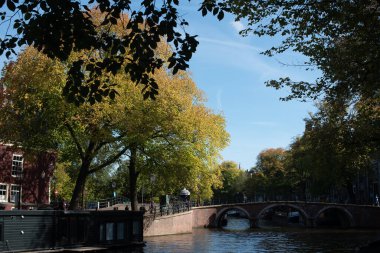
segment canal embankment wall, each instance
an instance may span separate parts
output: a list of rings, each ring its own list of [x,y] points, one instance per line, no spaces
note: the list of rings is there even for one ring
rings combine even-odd
[[[305,226],[310,227],[318,227],[321,223],[323,226],[323,218],[326,213],[330,212],[337,217],[342,227],[349,228],[380,228],[380,207],[374,206],[364,206],[345,204],[322,203],[290,202],[264,202],[262,203],[249,203],[198,207],[194,207],[188,212],[181,214],[177,214],[160,217],[151,218],[151,220],[144,220],[144,236],[149,236],[164,235],[186,233],[192,233],[192,228],[207,227],[214,226],[222,214],[231,209],[238,209],[243,211],[250,217],[252,224],[255,224],[259,215],[269,208],[280,206],[289,206],[297,210],[305,216],[307,221]]]
[[[153,215],[148,215],[144,217],[144,237],[154,236],[167,235],[176,234],[191,233],[192,229],[193,211],[187,211],[187,212],[172,214],[173,215],[161,216],[156,217]]]
[[[149,215],[145,215],[144,220],[144,237],[157,236],[167,235],[188,233],[192,233],[192,228],[207,227],[212,221],[216,215],[217,209],[211,206],[206,207],[195,207],[190,211],[168,215],[162,216]]]
[[[197,207],[193,208],[192,225],[194,228],[207,227],[214,222],[217,213],[217,209],[216,206],[209,206],[205,207]]]

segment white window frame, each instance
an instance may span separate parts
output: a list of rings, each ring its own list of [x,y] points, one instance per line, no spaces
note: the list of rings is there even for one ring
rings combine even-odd
[[[5,195],[0,194],[0,203],[1,202],[8,202],[8,185],[4,183],[0,183],[0,187],[3,186],[5,186],[5,190]],[[0,188],[0,192],[3,192],[4,190],[1,190]],[[4,196],[4,198],[1,197],[2,196]]]
[[[12,193],[16,191],[12,190],[12,189],[14,186],[19,187],[19,191],[18,191],[21,199],[21,197],[22,192],[21,185],[15,184],[11,184],[10,191],[10,202],[15,203],[15,194]]]
[[[12,177],[21,177],[21,176],[23,172],[23,165],[24,159],[22,154],[13,154],[12,159],[12,172],[11,170]]]

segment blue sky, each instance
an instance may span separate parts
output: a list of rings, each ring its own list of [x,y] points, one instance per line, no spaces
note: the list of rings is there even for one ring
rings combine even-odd
[[[319,71],[306,71],[302,68],[286,66],[282,63],[293,65],[304,63],[305,58],[300,55],[290,52],[270,58],[259,54],[260,52],[280,43],[281,38],[260,38],[252,36],[244,38],[237,33],[244,27],[244,21],[236,23],[231,15],[226,15],[222,21],[218,21],[216,17],[210,16],[202,17],[201,13],[197,11],[199,7],[199,0],[192,1],[182,1],[179,11],[190,24],[186,31],[191,34],[197,34],[200,42],[197,50],[190,63],[190,71],[194,80],[200,89],[204,91],[208,100],[207,105],[215,111],[224,115],[227,123],[227,129],[231,137],[230,145],[222,152],[223,160],[230,160],[240,163],[242,169],[249,169],[255,165],[257,156],[263,149],[281,147],[285,148],[291,143],[293,138],[303,133],[304,127],[304,118],[311,112],[315,110],[312,102],[304,103],[295,101],[289,102],[283,102],[278,99],[288,94],[285,90],[276,91],[272,88],[267,88],[264,83],[268,80],[288,76],[294,80],[313,81],[318,77]],[[0,60],[1,68],[6,57],[1,55]],[[4,32],[4,27],[1,27],[1,36]]]
[[[223,160],[231,160],[241,164],[241,168],[249,169],[255,165],[257,156],[263,149],[281,147],[286,148],[292,141],[294,137],[303,133],[304,127],[303,119],[307,117],[309,112],[315,111],[313,102],[306,103],[297,101],[285,102],[278,99],[288,94],[286,90],[279,91],[265,86],[265,81],[282,77],[288,76],[295,80],[314,81],[320,73],[316,71],[305,71],[302,67],[286,66],[282,63],[293,65],[301,64],[306,60],[303,56],[290,52],[273,57],[262,56],[260,52],[280,43],[280,38],[260,38],[253,36],[243,37],[238,34],[238,30],[244,27],[244,22],[235,23],[232,16],[227,15],[222,21],[218,21],[216,17],[208,16],[202,18],[201,14],[194,11],[198,8],[196,3],[184,1],[188,5],[180,10],[190,25],[186,30],[191,34],[197,34],[200,44],[190,63],[190,69],[192,76],[199,88],[204,91],[208,100],[207,105],[216,112],[220,112],[225,116],[227,123],[227,130],[231,136],[230,145],[222,152]]]

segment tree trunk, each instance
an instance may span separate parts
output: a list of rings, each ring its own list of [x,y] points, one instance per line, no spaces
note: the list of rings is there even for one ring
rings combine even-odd
[[[137,184],[138,172],[136,172],[136,163],[137,153],[137,149],[136,145],[131,145],[130,151],[131,153],[129,164],[128,169],[129,167],[129,179],[130,195],[131,207],[132,211],[137,211],[137,206],[138,202],[137,197]]]
[[[80,195],[81,197],[85,186],[86,179],[88,175],[88,172],[90,163],[88,162],[83,162],[78,175],[75,186],[70,203],[69,208],[71,210],[75,210],[79,208]]]
[[[305,201],[307,201],[307,192],[306,181],[305,181],[303,182],[302,183],[302,195],[303,195],[302,197],[303,201],[307,202]]]
[[[349,180],[345,182],[347,192],[348,192],[349,199],[349,203],[354,204],[356,204],[356,197],[354,192],[353,189],[352,181],[349,181]]]

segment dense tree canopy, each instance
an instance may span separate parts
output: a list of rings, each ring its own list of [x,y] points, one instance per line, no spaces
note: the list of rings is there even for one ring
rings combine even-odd
[[[91,58],[86,61],[80,58],[71,63],[63,92],[69,100],[78,104],[88,101],[92,104],[104,97],[113,97],[114,85],[111,79],[101,79],[106,75],[113,75],[123,69],[132,81],[143,85],[142,89],[145,97],[155,98],[158,92],[158,84],[151,74],[162,67],[165,60],[155,53],[159,43],[165,41],[172,44],[172,53],[168,59],[170,69],[175,73],[188,67],[188,62],[195,51],[198,43],[195,37],[183,31],[188,24],[177,11],[179,0],[164,0],[159,3],[152,0],[144,0],[137,3],[131,1],[117,0],[113,1],[103,0],[91,0],[84,4],[80,1],[74,0],[43,0],[39,1],[29,0],[24,1],[12,0],[0,1],[0,8],[5,11],[0,12],[0,17],[5,28],[5,35],[0,41],[0,54],[4,54],[8,57],[12,54],[16,54],[17,47],[32,45],[50,57],[64,61],[68,60],[71,53],[83,50],[107,50],[110,54],[102,59],[96,58]],[[93,8],[102,13],[102,18],[99,23],[92,18]],[[122,24],[124,32],[120,34],[109,32],[114,26],[118,26]],[[131,55],[127,58],[122,57],[127,51]]]
[[[182,123],[191,125],[191,116],[207,115],[221,127],[224,121],[203,108],[192,111],[187,115],[181,108],[163,103],[138,112],[125,98],[131,96],[132,101],[138,101],[135,95],[139,92],[126,93],[123,85],[140,84],[144,98],[156,98],[159,86],[165,87],[167,79],[179,81],[198,44],[196,36],[186,33],[187,23],[178,11],[180,0],[153,1],[91,0],[84,4],[76,0],[49,0],[31,1],[6,0],[0,1],[2,26],[6,26],[5,35],[0,41],[0,52],[8,57],[26,45],[33,45],[53,60],[46,67],[32,61],[23,65],[11,63],[6,72],[8,82],[26,83],[15,90],[9,85],[8,90],[13,95],[11,107],[4,108],[2,126],[7,122],[3,134],[12,140],[37,140],[44,147],[58,147],[63,140],[72,138],[71,145],[65,145],[65,149],[77,150],[80,158],[73,162],[90,166],[86,159],[94,159],[93,155],[85,156],[87,151],[114,150],[114,159],[99,157],[94,160],[98,167],[105,161],[105,166],[126,154],[130,158],[128,166],[136,176],[143,172],[142,168],[184,168],[195,162],[199,171],[208,163],[200,162],[209,155],[214,157],[227,138],[213,139],[208,120],[194,128],[188,127],[171,129],[182,134],[171,133],[156,141],[155,131],[165,129],[164,124],[174,118],[166,118],[161,121],[159,107],[165,108],[175,118],[178,114],[187,119]],[[295,182],[303,188],[311,176],[316,180],[334,172],[348,186],[353,174],[379,150],[379,109],[380,51],[380,0],[338,1],[272,0],[265,1],[225,0],[202,0],[199,10],[202,15],[211,14],[222,20],[225,12],[230,12],[249,26],[240,33],[244,35],[254,34],[260,36],[282,36],[283,40],[279,46],[270,48],[264,53],[270,56],[291,49],[308,57],[305,67],[309,69],[317,68],[322,71],[322,77],[312,83],[284,78],[270,81],[266,84],[276,88],[289,87],[292,93],[284,99],[312,99],[323,98],[317,113],[307,120],[307,128],[304,135],[291,145],[291,170],[301,175]],[[119,106],[139,119],[148,118],[145,110],[152,110],[157,117],[152,117],[149,122],[130,121],[125,125],[139,133],[123,142],[119,140],[126,135],[119,122],[111,121],[124,115],[115,115],[106,111]],[[205,177],[216,183],[215,177],[208,173],[202,175],[190,173],[196,180],[185,184],[199,194],[209,195],[210,191],[202,187]],[[59,92],[64,93],[67,100],[78,105],[87,102],[91,104],[101,103],[101,107],[72,108],[58,99]],[[172,157],[170,149],[162,148],[164,142],[174,146],[179,145],[183,157]],[[163,40],[172,46],[167,55],[159,52]],[[98,139],[91,139],[84,148],[79,144],[92,135],[101,136],[105,142]],[[266,170],[267,165],[255,173],[264,177],[274,176]],[[111,101],[118,94],[125,107]],[[74,134],[76,130],[83,131],[84,140],[78,139]],[[214,149],[202,148],[213,142],[218,148]],[[162,156],[169,162],[157,167]],[[173,74],[180,74],[177,79],[167,75],[170,69]],[[324,182],[333,185],[333,177],[328,177]],[[37,71],[32,75],[27,71],[36,66]],[[33,88],[27,84],[37,84],[43,75],[43,81]],[[102,121],[102,127],[95,127],[98,119]],[[172,183],[178,187],[179,181],[173,179]],[[61,128],[66,128],[66,134],[62,134]],[[168,186],[168,192],[176,187]],[[171,170],[164,170],[156,173],[164,173]],[[163,123],[157,129],[157,122]],[[226,137],[221,130],[219,135]],[[2,97],[3,101],[11,98]],[[164,186],[163,181],[156,181]],[[197,140],[195,133],[201,137]],[[48,72],[53,75],[44,76]]]
[[[252,169],[254,180],[256,176],[261,179],[261,189],[268,199],[274,200],[278,197],[284,198],[289,192],[289,187],[288,176],[289,172],[286,165],[287,151],[281,148],[273,148],[264,150],[258,155],[257,160],[256,166]]]
[[[238,197],[242,197],[238,195],[245,191],[244,187],[244,183],[246,179],[246,175],[245,171],[241,170],[236,162],[230,161],[223,161],[219,166],[221,174],[222,183],[219,188],[214,189],[214,199],[217,203],[220,202],[232,202],[237,201]]]
[[[86,180],[89,175],[108,168],[120,160],[128,161],[130,196],[135,210],[137,201],[136,188],[136,180],[140,174],[156,174],[158,178],[157,182],[169,188],[178,188],[185,186],[191,189],[202,189],[210,195],[212,185],[217,184],[219,179],[213,173],[217,165],[220,150],[228,144],[228,138],[223,117],[214,113],[205,107],[202,95],[185,71],[175,76],[170,75],[163,69],[156,72],[155,78],[161,82],[161,96],[154,101],[143,99],[138,88],[134,85],[124,72],[112,77],[121,85],[115,88],[119,95],[116,99],[105,99],[93,105],[84,104],[78,107],[65,101],[60,95],[65,83],[66,74],[65,64],[50,59],[32,48],[28,48],[17,60],[6,66],[2,83],[5,88],[5,92],[1,100],[0,121],[1,134],[0,139],[7,140],[40,149],[54,148],[60,152],[61,159],[70,162],[70,166],[76,169],[74,174],[76,181],[71,201],[71,208],[77,208],[79,197],[84,189]],[[73,54],[68,60],[75,61],[77,55]]]
[[[307,127],[304,135],[306,141],[310,142],[309,147],[312,148],[308,151],[313,157],[313,178],[319,181],[319,185],[323,183],[327,186],[340,186],[346,188],[351,200],[354,201],[352,189],[352,182],[357,175],[366,171],[369,167],[371,160],[376,159],[376,154],[378,150],[378,145],[377,136],[368,129],[379,128],[375,114],[371,121],[370,117],[361,118],[362,112],[358,111],[359,108],[350,106],[344,103],[324,103],[319,106],[319,111],[313,115],[306,121]]]
[[[266,51],[267,56],[283,52],[289,49],[301,53],[310,58],[310,61],[305,63],[306,67],[316,67],[322,70],[323,74],[321,78],[314,83],[300,82],[294,82],[288,78],[284,78],[278,81],[269,82],[269,85],[279,88],[288,85],[293,93],[286,98],[316,98],[321,94],[328,97],[360,95],[371,96],[378,92],[380,81],[378,67],[380,63],[379,51],[380,45],[380,2],[375,0],[345,1],[347,0],[329,1],[282,0],[256,1],[226,0],[233,13],[235,13],[238,20],[242,19],[248,22],[248,28],[241,32],[245,35],[252,33],[259,36],[267,35],[271,36],[281,35],[283,39],[282,44],[273,47]]]
[[[164,60],[154,52],[161,40],[172,44],[173,50],[169,58],[169,68],[175,73],[188,67],[188,62],[195,51],[198,43],[195,35],[188,34],[185,29],[188,24],[178,11],[180,0],[166,0],[162,1],[146,0],[135,2],[119,0],[91,0],[84,4],[76,0],[54,1],[56,0],[27,1],[9,0],[0,2],[4,11],[0,13],[6,32],[0,43],[0,52],[10,56],[18,47],[32,44],[49,56],[65,61],[73,51],[97,49],[109,50],[109,56],[100,60],[93,58],[86,62],[79,58],[71,64],[64,91],[68,99],[78,104],[87,101],[94,103],[104,96],[113,96],[114,84],[108,79],[100,80],[103,75],[112,75],[122,69],[128,74],[133,82],[142,84],[144,96],[153,98],[157,95],[158,84],[151,74],[163,66]],[[379,0],[340,1],[271,0],[265,1],[220,0],[203,0],[200,5],[199,11],[204,15],[210,13],[221,20],[226,12],[231,12],[236,16],[236,20],[244,20],[249,27],[241,32],[244,36],[252,33],[259,36],[267,35],[272,36],[279,35],[283,36],[283,44],[268,49],[265,53],[271,55],[290,49],[302,53],[311,59],[304,65],[321,69],[324,75],[314,83],[293,81],[286,77],[279,80],[270,81],[268,85],[278,88],[289,85],[293,93],[285,99],[298,98],[316,98],[321,94],[329,97],[358,95],[372,96],[374,90],[378,90],[380,77],[376,67],[379,66],[380,6]],[[92,7],[103,13],[101,22],[94,22]],[[107,32],[114,26],[119,25],[123,24],[124,33],[118,34]],[[130,52],[130,58],[119,57],[126,52]]]

